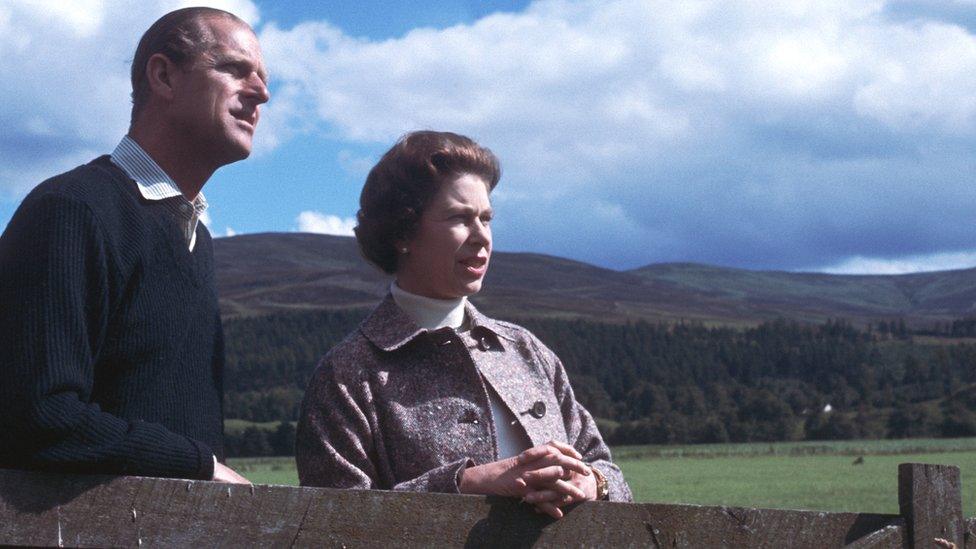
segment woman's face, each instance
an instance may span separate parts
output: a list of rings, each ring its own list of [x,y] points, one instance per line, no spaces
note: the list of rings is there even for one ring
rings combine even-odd
[[[442,185],[422,214],[415,234],[411,239],[397,244],[400,252],[406,247],[407,253],[400,253],[396,276],[398,285],[408,292],[436,299],[451,299],[474,294],[479,291],[489,263],[492,243],[490,225],[492,211],[486,182],[478,176],[466,174]]]

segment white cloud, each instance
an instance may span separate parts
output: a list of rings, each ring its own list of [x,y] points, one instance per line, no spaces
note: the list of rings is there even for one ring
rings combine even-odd
[[[500,154],[505,175],[494,198],[499,202],[496,239],[501,248],[561,253],[622,268],[658,261],[688,260],[755,267],[897,268],[871,258],[927,258],[947,249],[966,250],[976,239],[972,151],[976,144],[976,39],[964,22],[976,19],[976,6],[959,2],[936,16],[923,9],[893,17],[892,3],[879,0],[708,1],[622,0],[538,0],[520,13],[501,13],[445,29],[416,29],[399,38],[379,41],[353,37],[327,22],[309,21],[288,29],[269,23],[259,33],[276,90],[255,140],[255,155],[265,155],[299,136],[315,133],[350,150],[386,149],[401,133],[421,127],[465,132]],[[108,0],[61,4],[16,0],[0,4],[0,106],[0,196],[16,196],[41,179],[110,149],[128,124],[128,62],[140,33],[160,14],[194,0],[137,3]],[[298,224],[350,235],[352,220],[311,212]],[[335,159],[348,174],[363,173],[373,161],[345,151]],[[250,0],[223,3],[254,23],[261,15]]]
[[[922,272],[964,269],[976,267],[976,251],[964,251],[911,256],[895,259],[863,257],[859,256],[848,259],[836,265],[821,269],[822,272],[837,274],[902,274]]]
[[[302,211],[296,219],[298,232],[318,233],[323,234],[345,236],[350,236],[354,235],[353,229],[356,225],[356,220],[353,218],[341,218],[337,216],[313,211]]]
[[[904,256],[963,246],[976,239],[967,206],[976,203],[976,189],[968,182],[976,133],[976,40],[963,26],[923,18],[899,20],[888,16],[884,0],[838,0],[669,2],[664,0],[537,0],[521,13],[504,13],[444,29],[417,29],[398,39],[372,41],[352,37],[326,22],[307,22],[288,30],[269,23],[260,36],[269,63],[309,106],[329,135],[360,143],[388,145],[405,131],[427,127],[467,133],[500,154],[506,176],[498,190],[518,228],[499,218],[501,246],[542,251],[573,248],[572,242],[599,234],[610,265],[625,267],[656,261],[687,260],[776,268],[836,264],[847,257]],[[598,225],[587,204],[620,209],[625,224]]]
[[[110,150],[127,129],[130,106],[129,69],[136,45],[142,33],[161,15],[179,7],[204,4],[226,9],[253,23],[259,19],[258,10],[251,0],[234,0],[203,2],[188,0],[156,0],[136,3],[119,0],[86,0],[75,2],[46,2],[34,0],[11,0],[0,5],[0,78],[5,83],[0,89],[0,127],[4,128],[0,143],[0,196],[16,197],[46,178]]]
[[[225,227],[225,231],[222,235],[214,230],[214,223],[209,209],[201,213],[199,220],[202,223],[207,226],[213,236],[217,238],[225,236],[228,237],[237,236],[237,231],[230,227]]]
[[[869,116],[896,129],[919,117],[938,128],[974,132],[970,94],[976,86],[976,51],[972,37],[959,27],[934,23],[920,25],[890,22],[881,17],[884,2],[713,2],[680,4],[639,0],[583,2],[537,1],[525,13],[492,15],[475,23],[441,30],[418,29],[399,39],[375,42],[349,37],[330,24],[309,22],[288,30],[269,24],[262,33],[262,42],[277,76],[307,92],[321,118],[339,129],[348,139],[387,142],[409,129],[450,127],[490,138],[511,148],[534,137],[584,150],[615,148],[639,138],[650,144],[678,145],[708,124],[759,108],[773,115],[800,102],[830,103],[850,117]]]
[[[348,150],[340,150],[337,155],[337,161],[344,171],[349,175],[358,180],[364,180],[372,168],[378,160],[378,158],[367,157],[358,155]]]

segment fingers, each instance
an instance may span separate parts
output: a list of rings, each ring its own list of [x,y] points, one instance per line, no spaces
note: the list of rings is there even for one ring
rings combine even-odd
[[[546,445],[541,445],[522,452],[516,459],[517,465],[530,469],[539,469],[552,466],[559,466],[571,471],[588,477],[591,473],[590,467],[578,459],[564,453],[554,446]]]
[[[537,511],[547,514],[555,519],[559,519],[563,517],[563,513],[560,508],[552,504],[553,503],[544,502],[536,505],[535,507]]]
[[[582,455],[574,448],[568,444],[554,440],[547,443],[547,444],[555,447],[561,451],[564,455],[570,456],[578,460],[582,460]]]
[[[562,466],[554,465],[526,471],[520,476],[529,486],[537,486],[551,484],[567,477],[566,470]]]
[[[554,490],[562,494],[570,496],[574,500],[582,500],[586,499],[586,494],[582,489],[567,481],[568,479],[565,474],[565,470],[559,467],[550,467],[525,473],[524,478],[527,485],[544,490]]]
[[[529,492],[523,497],[523,501],[535,505],[548,502],[560,507],[568,504],[574,501],[573,497],[567,494],[564,494],[556,490],[550,489],[545,489]]]
[[[549,456],[564,455],[578,460],[582,460],[582,455],[574,448],[568,444],[556,441],[551,441],[546,444],[540,445],[526,450],[519,454],[516,459],[518,464],[525,464]]]
[[[540,445],[528,449],[519,454],[516,458],[517,464],[522,465],[528,464],[541,458],[551,455],[552,449],[547,445]]]
[[[252,484],[249,480],[235,472],[234,470],[222,464],[218,463],[215,466],[213,480],[219,482],[238,484]]]

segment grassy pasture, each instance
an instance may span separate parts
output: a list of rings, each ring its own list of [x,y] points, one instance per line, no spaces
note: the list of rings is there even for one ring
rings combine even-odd
[[[961,439],[936,439],[695,445],[691,446],[622,446],[614,449],[614,454],[634,492],[636,501],[756,507],[888,513],[897,513],[897,467],[899,463],[912,462],[947,464],[961,467],[965,516],[976,516],[976,438]],[[298,482],[292,457],[230,459],[231,466],[256,483],[294,485]],[[854,465],[855,458],[863,456],[863,464]]]

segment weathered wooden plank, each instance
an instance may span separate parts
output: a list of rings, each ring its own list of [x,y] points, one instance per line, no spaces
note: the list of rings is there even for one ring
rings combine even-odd
[[[918,548],[931,547],[935,538],[944,538],[962,547],[964,542],[964,523],[962,511],[960,469],[954,466],[912,463],[899,464],[899,507],[906,522],[911,547]]]
[[[492,547],[496,546],[733,547],[840,547],[857,542],[862,547],[893,547],[884,533],[874,545],[866,544],[873,532],[904,524],[898,515],[751,509],[708,506],[590,502],[570,508],[565,519],[555,521],[533,512],[530,507],[509,498],[321,489],[278,486],[232,486],[210,482],[130,477],[76,476],[0,470],[0,544],[95,546],[323,546],[348,547],[405,546]]]
[[[907,534],[907,528],[903,525],[890,525],[878,530],[877,530],[845,546],[846,549],[888,549],[903,548],[908,546],[909,540]]]

